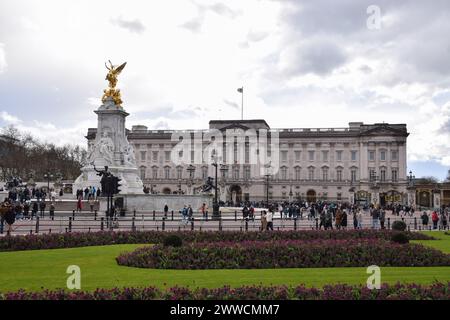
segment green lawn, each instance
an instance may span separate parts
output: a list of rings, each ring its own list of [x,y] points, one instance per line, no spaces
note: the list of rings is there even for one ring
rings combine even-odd
[[[296,285],[301,283],[311,286],[321,286],[325,284],[343,283],[354,284],[365,284],[368,276],[365,268],[324,268],[290,269],[223,270],[161,270],[132,268],[120,266],[115,263],[115,258],[119,253],[132,250],[143,245],[114,245],[106,246],[46,250],[7,252],[0,252],[0,292],[22,289],[36,290],[45,289],[65,288],[67,277],[66,270],[69,265],[78,265],[81,269],[81,285],[83,290],[91,290],[99,287],[104,288],[131,286],[147,286],[151,285],[162,287],[175,285],[197,287],[217,287],[225,285],[238,286],[256,284]],[[424,284],[429,284],[435,281],[450,281],[450,267],[382,267],[381,282],[393,283],[398,282],[412,282]],[[450,236],[432,231],[432,235],[443,240],[425,241],[419,242],[449,252]]]
[[[450,235],[446,235],[444,231],[426,231],[422,233],[424,233],[433,237],[440,240],[416,240],[411,242],[414,243],[420,243],[424,245],[432,247],[447,253],[450,253]]]

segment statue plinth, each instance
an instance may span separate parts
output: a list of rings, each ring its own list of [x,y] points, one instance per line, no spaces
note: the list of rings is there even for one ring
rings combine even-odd
[[[108,97],[98,110],[94,111],[98,117],[97,133],[93,144],[89,146],[87,160],[87,165],[81,169],[82,173],[76,180],[73,187],[73,193],[76,194],[76,190],[92,186],[93,187],[100,188],[100,179],[93,167],[102,168],[108,165],[108,171],[121,179],[121,194],[143,194],[143,183],[139,177],[133,148],[128,141],[126,136],[125,119],[129,114],[119,105],[117,105],[112,97]]]

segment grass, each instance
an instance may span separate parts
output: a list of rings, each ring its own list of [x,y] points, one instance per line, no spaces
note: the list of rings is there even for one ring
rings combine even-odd
[[[413,243],[419,243],[442,251],[446,253],[450,253],[450,235],[446,235],[444,231],[424,231],[423,233],[431,236],[439,240],[418,240],[410,241]]]
[[[115,258],[121,252],[134,250],[142,245],[118,245],[31,251],[0,252],[0,292],[12,291],[20,289],[35,290],[65,288],[68,275],[66,271],[69,265],[78,265],[81,269],[81,285],[83,290],[93,290],[97,288],[107,288],[129,286],[155,286],[163,288],[168,286],[213,287],[219,287],[224,285],[237,286],[257,284],[272,285],[291,285],[304,284],[308,286],[322,286],[326,284],[346,283],[351,284],[365,284],[368,276],[365,268],[318,268],[296,269],[212,270],[162,270],[130,268],[116,265]],[[381,282],[394,283],[398,282],[409,283],[430,284],[436,281],[450,281],[450,267],[382,267],[381,272]],[[433,232],[429,234],[441,240],[415,241],[441,250],[450,254],[450,237],[441,232]]]

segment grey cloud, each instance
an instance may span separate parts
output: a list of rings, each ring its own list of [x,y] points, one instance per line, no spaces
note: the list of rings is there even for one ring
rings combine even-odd
[[[218,3],[211,5],[204,5],[196,3],[193,0],[193,3],[196,7],[198,12],[197,16],[186,22],[181,25],[180,27],[188,29],[192,32],[197,33],[201,32],[202,27],[204,22],[206,13],[210,11],[222,16],[225,16],[232,19],[236,18],[239,14],[239,12],[233,10],[224,4],[222,3]]]
[[[282,72],[290,76],[294,76],[303,74],[312,73],[322,75],[326,75],[345,63],[347,59],[346,55],[342,48],[329,41],[323,40],[313,40],[297,45],[292,46],[286,49],[280,56],[280,61]]]
[[[236,102],[230,101],[226,99],[223,100],[225,104],[228,104],[226,105],[233,107],[231,108],[239,109],[240,107]]]
[[[111,19],[111,23],[114,25],[127,30],[133,33],[137,33],[140,34],[146,31],[146,27],[140,20],[136,19],[132,20],[128,20],[121,17],[117,17],[119,18],[115,18]]]
[[[252,30],[248,32],[247,36],[247,40],[251,42],[258,42],[264,40],[269,34],[268,32],[260,31],[256,31]]]
[[[203,24],[204,18],[202,15],[200,15],[188,21],[181,25],[181,27],[185,28],[191,31],[191,32],[198,33],[200,32]]]

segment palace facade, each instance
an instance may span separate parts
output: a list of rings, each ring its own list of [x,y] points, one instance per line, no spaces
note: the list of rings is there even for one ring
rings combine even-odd
[[[245,200],[256,201],[264,201],[268,198],[273,201],[307,200],[311,202],[322,200],[381,204],[398,203],[414,205],[416,201],[416,192],[407,173],[407,138],[409,134],[405,124],[390,124],[386,123],[366,124],[359,122],[352,122],[345,128],[297,128],[271,129],[265,120],[211,120],[207,130],[150,130],[143,125],[133,126],[131,131],[127,130],[127,136],[134,149],[137,165],[142,181],[152,193],[171,194],[177,193],[190,194],[196,193],[208,177],[215,177],[215,166],[201,158],[195,158],[193,150],[189,161],[182,164],[175,164],[172,155],[179,142],[173,137],[191,135],[200,132],[206,133],[215,130],[223,133],[223,151],[218,167],[219,200],[237,202]],[[254,164],[250,159],[255,153],[260,154],[259,146],[255,147],[255,141],[247,136],[241,141],[226,139],[226,135],[250,130],[267,131],[269,137],[277,137],[276,144],[262,150],[270,155],[272,149],[279,153],[274,162],[269,166],[260,162]],[[89,147],[95,137],[96,129],[89,129],[87,137]],[[211,141],[201,143],[201,148],[207,148]],[[262,167],[267,168],[263,174]]]

